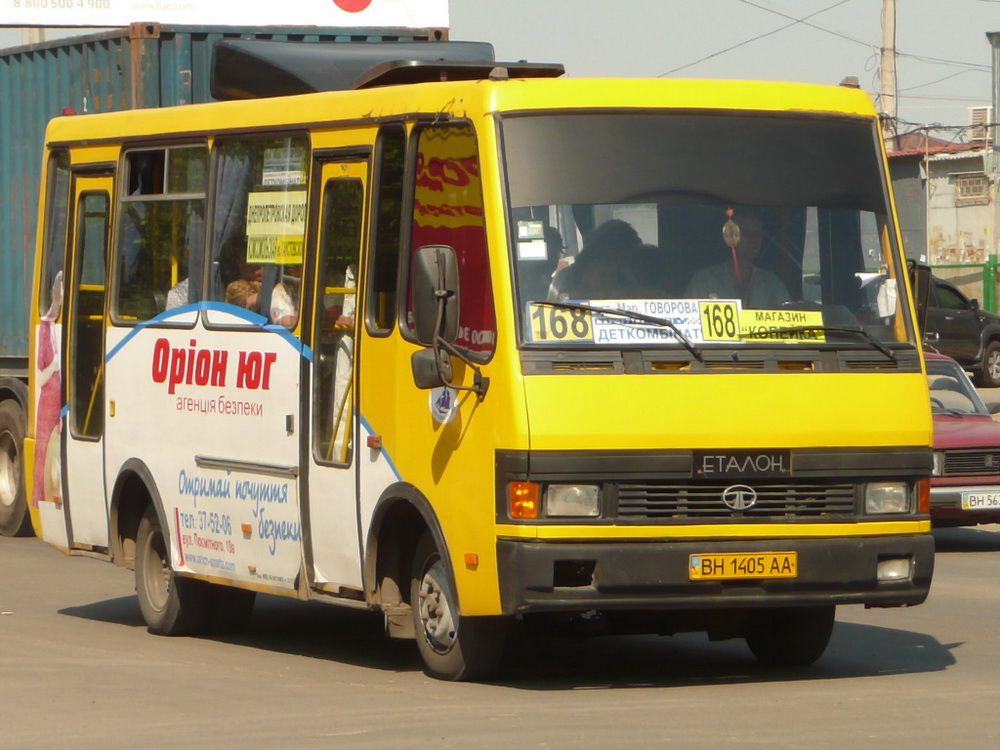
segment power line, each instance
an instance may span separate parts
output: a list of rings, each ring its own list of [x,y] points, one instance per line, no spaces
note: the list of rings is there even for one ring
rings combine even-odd
[[[944,96],[916,95],[910,94],[900,98],[934,101],[974,102],[990,103],[989,99],[983,98],[979,95],[961,96]]]
[[[799,18],[749,0],[738,0],[742,3],[793,22],[761,36],[767,36],[795,25],[800,24],[862,46],[872,49],[878,49],[875,45],[842,32],[809,22],[809,19],[834,8],[844,3],[838,3],[803,17]],[[897,48],[896,56],[912,59],[931,64],[957,66],[989,72],[992,66],[980,63],[975,63],[901,52]],[[739,44],[708,56],[686,66],[690,66],[724,53],[760,38],[756,37]]]
[[[900,52],[896,49],[896,57],[906,57],[933,64],[961,66],[989,71],[990,65],[952,60],[923,55],[918,55]],[[873,47],[874,45],[838,31],[807,22],[806,19],[811,18],[813,14],[801,20],[804,25],[815,29],[864,46]],[[794,19],[795,17],[748,0],[739,0],[743,3],[759,9],[785,18]],[[1000,0],[992,0],[999,3]]]
[[[804,17],[800,18],[758,4],[749,0],[738,0],[742,3],[787,19],[791,19],[795,22],[838,37],[869,48],[875,47],[875,45],[840,32],[808,22],[808,19],[833,8],[843,3],[838,3],[835,5]]]
[[[852,0],[839,0],[839,1],[827,7],[817,11],[801,19],[795,19],[790,16],[784,16],[787,18],[793,18],[793,22],[780,27],[768,32],[756,36],[681,66],[677,67],[657,76],[663,77],[693,66],[741,47],[761,39],[775,34],[799,23],[804,23],[808,19],[851,1]],[[747,0],[741,0],[741,2],[747,2]]]
[[[932,64],[958,66],[966,67],[972,69],[987,72],[991,71],[991,66],[986,64],[965,62],[905,53],[896,51],[897,57],[905,57]]]
[[[973,69],[965,69],[936,80],[904,88],[898,89],[899,92],[906,91],[911,91],[940,83],[971,72],[980,73],[987,72]]]

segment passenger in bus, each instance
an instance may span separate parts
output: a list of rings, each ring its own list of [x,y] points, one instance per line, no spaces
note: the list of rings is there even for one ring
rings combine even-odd
[[[238,279],[228,284],[225,295],[225,302],[234,305],[247,309],[254,312],[259,312],[259,297],[261,289],[261,282],[245,279]]]
[[[298,280],[292,277],[282,276],[272,290],[270,302],[270,318],[272,322],[290,329],[295,327],[299,316],[298,305],[299,294],[298,289]]]
[[[234,280],[230,273],[229,279],[233,279],[226,284],[223,299],[227,303],[236,305],[259,312],[259,294],[262,287],[263,271],[263,265],[247,262],[245,258],[241,258],[236,264],[237,275]],[[253,307],[248,306],[247,302],[252,295],[251,303]]]
[[[327,320],[332,321],[336,328],[345,330],[353,334],[356,303],[356,293],[337,294],[324,297],[324,304]],[[348,264],[342,272],[337,272],[336,285],[348,289],[356,289],[357,284],[356,277],[356,267],[352,264]]]
[[[346,462],[350,441],[351,431],[348,426],[350,412],[349,399],[353,383],[353,370],[356,299],[356,293],[343,294],[340,306],[332,305],[328,312],[334,320],[335,329],[343,332],[337,337],[335,351],[333,389],[334,418],[332,453],[338,460]],[[351,264],[343,270],[342,288],[357,289],[356,268]]]
[[[263,282],[263,265],[249,262],[242,258],[238,263],[239,278],[259,282]]]
[[[170,310],[188,304],[189,296],[189,279],[185,278],[169,289],[166,296],[165,306],[165,310]]]
[[[633,296],[639,285],[633,264],[637,251],[643,246],[637,231],[629,223],[613,218],[601,224],[590,234],[575,262],[555,274],[548,295],[549,301],[629,298]]]
[[[763,244],[763,229],[760,219],[751,213],[732,219],[738,226],[738,241],[731,251],[731,257],[697,270],[687,285],[685,296],[694,299],[740,299],[744,307],[763,309],[777,308],[792,298],[786,287],[775,274],[757,263]]]

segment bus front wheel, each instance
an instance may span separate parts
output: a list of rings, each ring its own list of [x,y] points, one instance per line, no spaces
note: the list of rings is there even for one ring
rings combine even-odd
[[[767,666],[805,666],[813,663],[822,656],[830,640],[835,618],[835,605],[824,606],[763,609],[757,610],[751,616],[745,635],[747,645],[758,660]]]
[[[170,563],[165,536],[154,507],[150,507],[141,520],[137,531],[135,569],[136,591],[141,611],[149,632],[161,635],[191,635],[203,630],[209,613],[206,588],[200,582],[177,577],[174,573]]]
[[[430,534],[426,532],[417,546],[411,579],[411,604],[418,648],[429,675],[438,679],[464,681],[487,679],[495,674],[499,667],[505,638],[505,619],[500,617],[470,617],[460,615],[449,571]]]

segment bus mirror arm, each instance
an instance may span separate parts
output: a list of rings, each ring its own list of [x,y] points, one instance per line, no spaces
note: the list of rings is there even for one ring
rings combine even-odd
[[[467,390],[476,393],[479,401],[483,401],[489,385],[489,378],[482,375],[481,368],[453,344],[451,340],[440,334],[446,324],[449,302],[456,305],[458,296],[457,290],[458,286],[457,278],[454,282],[455,291],[448,289],[445,280],[445,263],[439,262],[438,267],[439,277],[435,296],[437,303],[437,312],[435,330],[435,339],[432,351],[438,378],[442,384],[456,390]],[[474,371],[473,386],[457,386],[452,383],[453,373],[450,356],[455,356]],[[449,331],[453,326],[449,325]]]
[[[466,355],[445,339],[439,338],[434,349],[434,359],[437,364],[440,378],[443,384],[455,390],[467,390],[476,393],[479,401],[483,401],[489,386],[489,377],[483,375],[480,367],[469,359]],[[450,358],[452,354],[472,369],[474,373],[472,386],[457,386],[452,384],[452,370]]]
[[[456,347],[441,336],[437,336],[433,346],[421,349],[411,355],[411,369],[416,386],[421,389],[428,389],[444,386],[457,390],[467,390],[475,392],[480,402],[484,399],[489,386],[489,378],[483,375],[480,367],[473,362]],[[473,386],[457,386],[453,384],[452,356],[456,357],[474,370]],[[442,298],[441,305],[446,304]]]

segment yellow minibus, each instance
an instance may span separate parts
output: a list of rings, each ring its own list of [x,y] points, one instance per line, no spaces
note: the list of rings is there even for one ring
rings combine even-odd
[[[63,551],[100,556],[135,572],[137,596],[150,632],[168,635],[219,632],[246,621],[258,592],[381,611],[389,636],[415,639],[429,675],[447,679],[487,679],[535,625],[592,633],[707,633],[712,638],[742,638],[764,664],[803,665],[823,655],[840,605],[909,606],[926,599],[934,567],[928,504],[931,426],[924,372],[878,119],[867,94],[850,87],[736,81],[563,78],[555,65],[399,59],[388,43],[381,61],[368,54],[350,87],[259,98],[242,83],[235,101],[58,118],[47,129],[33,305],[28,466],[30,510],[36,533]],[[334,44],[330,68],[359,44]],[[240,63],[251,82],[260,56]]]

